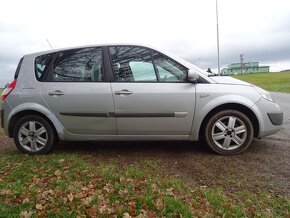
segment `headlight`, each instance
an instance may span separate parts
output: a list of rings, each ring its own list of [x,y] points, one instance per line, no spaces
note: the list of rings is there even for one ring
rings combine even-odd
[[[271,96],[270,93],[263,89],[259,87],[255,86],[254,86],[257,92],[265,99],[271,102],[275,102],[274,101]]]

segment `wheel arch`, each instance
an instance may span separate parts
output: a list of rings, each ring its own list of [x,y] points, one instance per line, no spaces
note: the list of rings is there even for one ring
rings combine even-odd
[[[27,109],[29,110],[24,110],[20,111],[12,116],[9,121],[8,130],[9,137],[13,137],[13,132],[15,125],[17,121],[18,120],[23,117],[29,115],[35,115],[39,116],[43,118],[50,124],[56,135],[58,138],[57,130],[53,122],[44,114],[38,111]]]
[[[203,137],[205,131],[206,125],[210,118],[215,114],[221,111],[230,109],[231,110],[236,110],[246,115],[250,120],[253,126],[254,132],[254,137],[257,137],[259,134],[259,130],[260,128],[258,119],[254,112],[251,109],[244,105],[236,103],[227,103],[218,106],[214,108],[210,111],[207,114],[204,118],[201,124],[199,131],[199,138]]]

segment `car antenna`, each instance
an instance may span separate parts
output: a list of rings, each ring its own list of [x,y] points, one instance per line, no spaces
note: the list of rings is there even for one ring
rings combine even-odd
[[[46,40],[49,45],[52,50],[53,48],[48,39],[46,39]]]

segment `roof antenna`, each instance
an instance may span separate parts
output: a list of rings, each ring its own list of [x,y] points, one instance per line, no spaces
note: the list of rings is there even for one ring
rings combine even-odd
[[[46,40],[49,45],[52,50],[53,48],[48,39],[46,39]]]

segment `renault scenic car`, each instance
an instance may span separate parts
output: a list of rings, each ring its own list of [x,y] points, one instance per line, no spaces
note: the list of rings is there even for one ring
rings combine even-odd
[[[59,140],[71,141],[98,140],[173,140],[196,141],[203,137],[212,150],[220,154],[231,155],[240,153],[249,147],[254,137],[259,138],[275,133],[280,129],[283,121],[283,114],[268,92],[251,84],[229,77],[211,77],[204,71],[186,61],[150,47],[128,44],[110,44],[53,50],[26,55],[21,58],[15,73],[14,79],[5,90],[2,95],[1,108],[1,123],[8,137],[14,138],[17,147],[21,152],[29,154],[41,154],[49,152]]]

